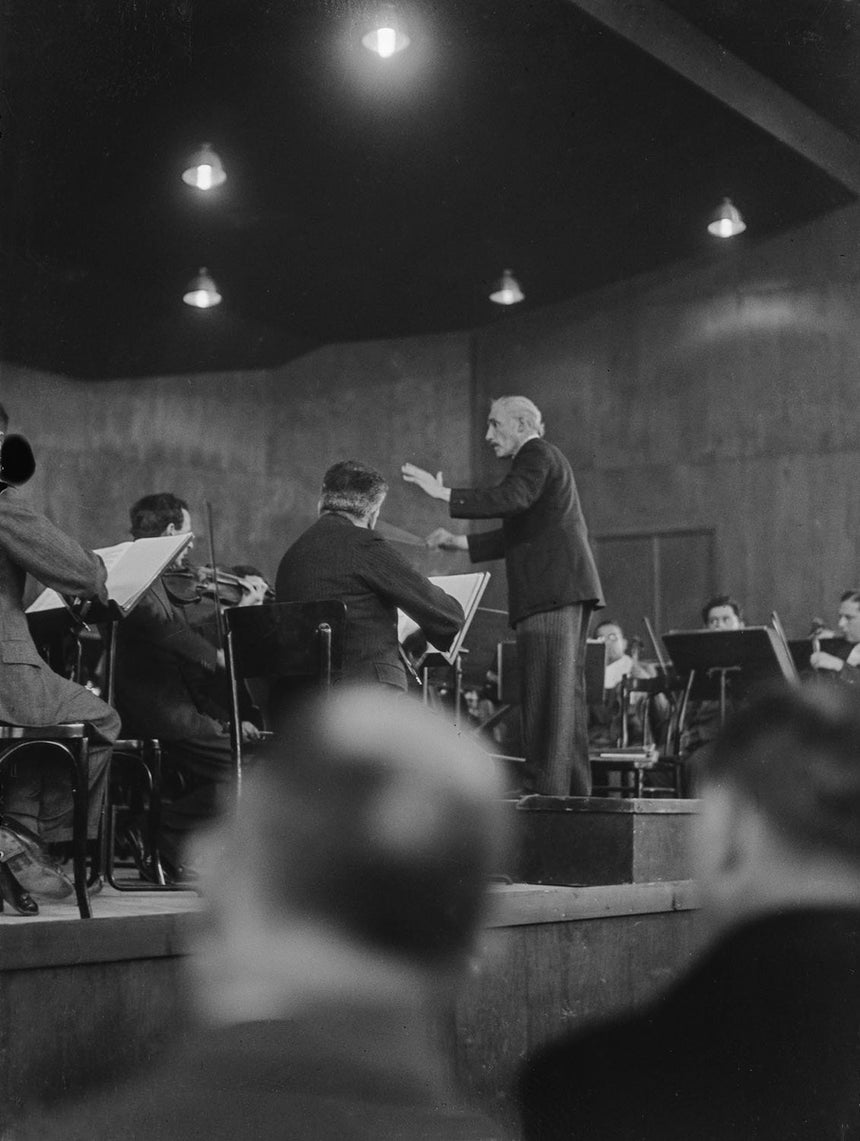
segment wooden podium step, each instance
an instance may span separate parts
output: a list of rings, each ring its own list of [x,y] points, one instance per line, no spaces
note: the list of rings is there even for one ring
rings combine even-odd
[[[515,882],[562,885],[596,885],[685,880],[693,878],[692,856],[698,801],[689,799],[633,799],[529,796],[515,804],[517,849],[511,876]]]

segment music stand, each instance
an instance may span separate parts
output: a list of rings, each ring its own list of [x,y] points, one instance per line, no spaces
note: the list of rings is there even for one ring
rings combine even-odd
[[[661,636],[677,674],[688,681],[689,696],[695,700],[719,700],[721,724],[725,719],[730,677],[734,694],[740,697],[753,686],[777,676],[797,683],[797,671],[786,645],[775,630],[769,627],[759,626],[730,630],[673,631]]]

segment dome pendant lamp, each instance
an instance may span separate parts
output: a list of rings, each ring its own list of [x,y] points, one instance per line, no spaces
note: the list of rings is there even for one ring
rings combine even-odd
[[[489,295],[490,299],[497,304],[509,306],[524,301],[525,296],[518,281],[510,269],[505,269],[500,279],[495,283],[493,291]]]
[[[708,231],[715,236],[722,238],[728,238],[738,235],[746,229],[746,225],[741,215],[729,198],[725,197],[720,205],[713,213],[707,227]]]
[[[377,11],[373,27],[362,38],[363,45],[384,59],[389,58],[409,46],[410,40],[403,27],[396,8],[393,4],[383,3]]]
[[[206,309],[216,306],[221,302],[222,298],[217,286],[205,267],[201,267],[197,274],[188,284],[182,300],[188,305],[195,308]]]
[[[187,166],[182,175],[182,180],[188,185],[200,191],[208,191],[223,184],[227,178],[221,159],[213,149],[210,143],[203,143],[199,150],[190,156]]]

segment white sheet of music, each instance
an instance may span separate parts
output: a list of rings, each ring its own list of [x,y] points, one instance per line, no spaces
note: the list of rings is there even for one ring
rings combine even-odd
[[[430,576],[429,581],[443,590],[459,602],[464,612],[465,620],[451,647],[446,652],[428,644],[428,651],[439,653],[450,663],[454,661],[460,650],[490,578],[490,572],[484,571],[453,575]],[[398,609],[398,638],[401,643],[411,634],[419,629],[418,624]]]
[[[103,559],[107,572],[107,595],[126,614],[131,610],[144,592],[164,569],[172,563],[192,539],[191,533],[180,534],[131,540],[105,548],[96,549],[94,553]],[[27,613],[36,613],[63,608],[64,604],[58,593],[52,589],[45,589],[27,609]]]

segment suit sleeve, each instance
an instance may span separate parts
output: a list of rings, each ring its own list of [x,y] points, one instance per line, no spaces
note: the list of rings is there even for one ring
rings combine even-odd
[[[474,534],[467,536],[468,549],[470,560],[474,563],[504,558],[505,554],[504,532],[500,528],[487,532]]]
[[[15,563],[45,586],[67,595],[106,600],[106,570],[101,559],[62,531],[42,515],[37,512],[14,489],[10,488],[0,493],[0,534],[4,548]]]
[[[549,465],[545,450],[538,448],[524,448],[515,456],[510,470],[503,481],[496,487],[487,489],[452,489],[449,509],[451,518],[504,518],[521,514],[536,502],[544,488],[549,472]]]
[[[431,643],[442,651],[449,648],[464,621],[464,613],[458,602],[416,570],[382,539],[365,547],[361,573],[370,589],[395,605],[416,623]]]
[[[143,640],[161,647],[182,660],[201,666],[214,672],[217,666],[217,652],[214,646],[175,615],[171,606],[159,597],[158,587],[154,587],[146,591],[132,611],[123,621],[123,625],[128,632]]]

